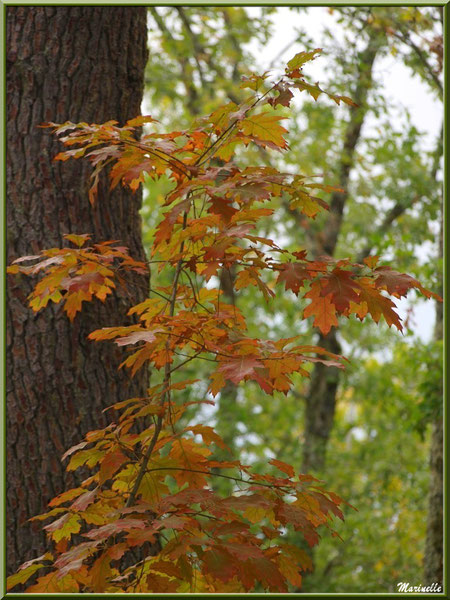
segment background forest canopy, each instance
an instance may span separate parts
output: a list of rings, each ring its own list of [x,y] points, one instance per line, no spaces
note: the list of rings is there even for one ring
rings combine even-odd
[[[85,590],[117,591],[127,577],[112,579],[116,561],[127,570],[127,559],[119,546],[108,547],[115,533],[98,543],[104,552],[93,565],[95,552],[76,541],[80,530],[77,513],[128,494],[124,510],[134,519],[133,505],[146,477],[156,490],[154,504],[147,504],[148,515],[142,517],[162,528],[142,532],[137,554],[165,565],[188,527],[181,528],[174,494],[190,492],[190,470],[194,491],[220,497],[253,489],[254,481],[219,474],[221,468],[235,468],[229,461],[239,457],[241,476],[252,465],[255,481],[275,481],[280,469],[319,477],[337,498],[351,503],[331,533],[321,525],[323,514],[307,507],[315,528],[320,525],[321,542],[315,547],[300,526],[289,532],[288,521],[272,520],[276,531],[263,526],[246,549],[259,550],[258,542],[277,560],[278,536],[296,556],[303,556],[301,578],[294,562],[280,563],[291,593],[396,593],[400,581],[411,585],[443,584],[443,304],[429,298],[443,296],[443,11],[441,7],[117,7],[124,27],[115,32],[112,8],[8,8],[8,257],[11,275],[37,273],[22,263],[46,247],[66,245],[68,240],[81,247],[91,226],[96,242],[129,236],[126,243],[136,261],[146,260],[150,266],[151,294],[159,294],[167,303],[147,318],[147,338],[140,333],[107,343],[108,338],[139,330],[134,319],[141,308],[130,309],[122,333],[104,331],[137,300],[144,307],[148,282],[141,283],[145,263],[132,261],[125,291],[117,289],[105,302],[86,303],[83,313],[69,321],[55,303],[67,301],[73,280],[50,298],[50,287],[35,295],[34,311],[53,300],[39,318],[30,317],[31,283],[17,277],[8,284],[8,564],[11,587],[24,584],[38,566],[31,559],[47,551],[45,532],[29,520],[53,497],[53,507],[78,497],[69,507],[55,509],[66,514],[45,528],[61,554],[55,565],[70,580],[77,560],[81,582],[85,571],[95,572],[98,589],[87,582]],[[197,221],[196,202],[200,197],[207,216],[229,225],[245,204],[242,181],[235,196],[217,190],[237,174],[237,182],[249,165],[270,166],[281,171],[268,194],[263,179],[246,189],[251,205],[270,198],[272,209],[259,211],[254,240],[278,244],[299,262],[265,262],[276,265],[265,281],[251,276],[257,258],[225,261],[185,249],[185,238],[203,245],[188,229]],[[146,365],[130,381],[127,369],[112,369],[127,354],[126,366],[138,370],[137,354],[171,330],[158,329],[158,319],[176,318],[179,289],[189,289],[195,299],[186,315],[196,315],[198,284],[213,264],[213,277],[206,277],[205,298],[220,292],[225,309],[212,301],[218,325],[215,326],[215,360],[191,361],[209,348],[186,336],[194,355],[173,352],[169,361],[170,333],[160,354],[166,363]],[[363,264],[374,270],[376,258],[396,271],[391,286],[376,286],[378,310],[369,310],[370,296],[362,282],[342,310],[334,305],[333,323],[339,327],[322,326],[306,316],[318,314],[298,295],[300,260],[326,272],[327,264],[348,265],[337,291]],[[230,356],[216,345],[226,339],[230,349],[245,339],[268,345],[301,334],[303,348],[317,348],[329,356],[346,356],[346,364],[312,358],[304,370],[278,371],[285,383],[274,385],[276,377],[260,356],[250,378],[241,365],[239,376],[223,376],[230,371]],[[89,464],[95,449],[82,450],[90,441],[79,443],[86,431],[100,444],[117,434],[104,407],[160,398],[159,412],[148,412],[149,430],[133,429],[133,405],[126,408],[116,429],[130,427],[129,440],[141,437],[142,447],[129,445],[143,465],[118,449],[120,465],[109,465],[103,455]],[[92,172],[78,147],[49,161],[58,142],[104,146],[85,155],[102,167],[117,159],[123,185],[109,190],[101,173],[99,199],[88,207],[87,188],[79,185]],[[223,591],[216,588],[223,581],[224,591],[249,590],[253,584],[241,570],[223,574],[224,547],[191,552],[189,561],[210,562],[197,589]],[[177,436],[188,431],[188,443],[215,443],[210,472],[179,468],[173,476],[150,471],[164,471],[183,462],[183,447]],[[288,152],[282,134],[279,143],[271,143],[241,128],[254,107],[277,123],[289,115]],[[173,587],[157,591],[192,591],[192,565],[186,570],[188,545],[182,546],[171,569],[155,580]],[[380,309],[387,293],[400,298],[411,286],[425,292],[427,301],[415,289],[396,302],[404,329]],[[100,470],[81,484],[55,457],[66,450],[69,463]],[[54,125],[69,120],[86,122],[64,139],[49,141],[48,132],[36,129],[46,119],[58,135],[75,127]],[[75,519],[74,544],[80,544],[71,558],[66,539],[57,538],[66,518]],[[270,511],[254,505],[245,509],[252,534]],[[291,77],[251,103],[266,83],[254,74]],[[231,255],[244,257],[250,235],[235,233]],[[121,125],[100,127],[83,139],[85,123],[103,123],[111,113]],[[220,518],[199,513],[212,544]],[[104,514],[81,536],[93,538],[110,524]],[[138,114],[146,55],[145,34],[149,51],[141,113],[155,118],[129,120]],[[175,389],[180,407],[176,432],[171,414],[170,390]],[[261,565],[255,590],[272,589],[269,575]],[[306,298],[330,283],[309,277]],[[207,189],[206,162],[213,192],[192,197],[189,186]],[[174,435],[167,447],[157,438],[169,421]],[[65,97],[40,96],[58,80]],[[45,34],[33,36],[29,49],[21,35],[41,25]],[[182,366],[183,379],[193,385],[171,384],[171,372]],[[157,442],[162,468],[147,468]],[[61,494],[61,486],[100,484],[86,493],[81,487]],[[291,176],[300,173],[313,182],[295,187]],[[298,66],[285,68],[288,60],[306,50]],[[170,523],[173,514],[173,537],[162,536],[164,523]],[[124,248],[98,244],[106,256]],[[149,150],[141,149],[137,131],[145,133]],[[223,117],[237,120],[222,131],[218,124]],[[89,53],[104,51],[105,62],[91,60]],[[127,489],[119,474],[131,465]],[[60,38],[69,25],[77,24],[77,33]],[[161,155],[153,153],[154,140],[163,140]],[[243,314],[249,330],[244,336],[238,326]],[[161,213],[176,198],[161,227]],[[144,177],[143,151],[148,159],[148,177]],[[212,426],[219,436],[204,442]],[[268,304],[275,283],[284,283]],[[139,348],[116,348],[142,340]],[[24,170],[35,188],[28,193]],[[231,535],[238,522],[228,515]],[[239,493],[228,501],[251,500]],[[242,172],[229,168],[231,156]],[[166,502],[168,510],[148,509]],[[219,321],[228,310],[234,319]],[[102,559],[111,550],[104,573]],[[210,386],[211,363],[217,367]],[[53,197],[62,197],[57,212]],[[140,191],[132,195],[142,181],[142,208]]]
[[[322,47],[322,55],[307,68],[308,75],[325,89],[352,97],[360,106],[354,118],[349,107],[307,97],[294,101],[298,108],[290,124],[290,152],[279,156],[276,167],[294,172],[297,167],[321,181],[346,188],[345,206],[331,255],[360,259],[373,253],[438,291],[442,268],[442,249],[439,245],[442,211],[442,15],[440,7],[279,8],[153,7],[149,9],[149,44],[151,56],[147,66],[143,113],[156,117],[167,131],[184,126],[223,103],[242,101],[239,79],[249,72],[279,72],[284,62],[299,51]],[[239,450],[243,460],[263,470],[268,459],[274,457],[317,474],[359,509],[348,513],[338,531],[346,541],[342,546],[326,535],[314,554],[315,572],[304,580],[303,591],[326,592],[396,591],[396,581],[416,581],[425,560],[431,430],[441,418],[442,394],[442,341],[440,308],[410,296],[400,307],[406,330],[403,336],[383,325],[350,321],[340,324],[338,337],[315,340],[333,351],[341,350],[351,361],[343,374],[317,373],[317,380],[304,381],[287,397],[264,397],[253,387],[223,390],[217,408],[193,417],[214,426],[230,447]],[[250,287],[230,296],[243,312],[254,315],[252,331],[268,337],[286,337],[296,330],[302,307],[288,294],[268,311],[256,306],[256,293]],[[279,219],[266,222],[264,233],[285,244],[300,245],[316,256],[328,241],[323,239],[328,213],[311,220],[286,210]],[[144,240],[151,239],[157,213],[152,207],[161,203],[169,185],[163,181],[147,185],[143,210]],[[264,163],[264,152],[246,150],[249,163]],[[322,196],[330,203],[330,193]]]

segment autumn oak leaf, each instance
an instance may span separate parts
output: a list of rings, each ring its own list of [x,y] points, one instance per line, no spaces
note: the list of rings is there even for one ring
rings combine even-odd
[[[165,331],[161,328],[155,328],[151,330],[142,331],[138,331],[134,332],[115,341],[115,343],[119,346],[134,344],[138,342],[143,341],[147,343],[152,343],[157,339],[155,333]]]
[[[267,103],[271,104],[275,109],[279,105],[289,107],[290,102],[294,95],[287,84],[281,82],[276,85],[274,89],[278,92],[278,96],[274,98],[270,98]]]
[[[354,311],[359,317],[361,319],[368,313],[370,313],[374,321],[378,323],[382,315],[383,315],[389,327],[393,324],[400,331],[402,331],[401,319],[398,314],[394,311],[395,305],[390,299],[384,296],[376,289],[371,286],[370,283],[364,284],[365,280],[360,278],[359,282],[363,285],[359,297],[359,307]]]
[[[425,297],[430,298],[432,297],[441,302],[442,298],[438,295],[425,288],[414,278],[406,274],[400,273],[387,266],[382,266],[375,269],[373,273],[377,275],[375,282],[375,286],[378,288],[384,289],[390,294],[397,297],[401,297],[406,296],[407,292],[412,288],[417,288]]]
[[[287,66],[286,71],[289,74],[297,71],[302,68],[305,63],[310,61],[316,58],[316,56],[322,52],[322,48],[318,48],[311,51],[302,51],[298,53],[291,59],[287,62]]]
[[[288,131],[277,122],[285,118],[285,117],[277,115],[272,115],[264,113],[260,113],[246,118],[239,123],[239,128],[246,136],[253,137],[258,140],[270,142],[283,149],[288,147],[287,143],[283,136]]]
[[[352,273],[336,267],[326,278],[322,278],[322,281],[326,281],[326,284],[321,291],[322,295],[332,294],[332,301],[339,313],[343,313],[348,310],[351,302],[357,303],[359,299],[359,294],[360,286],[357,281],[352,279]]]
[[[282,461],[275,459],[269,460],[269,464],[271,464],[278,468],[280,470],[285,473],[291,478],[295,476],[295,472],[293,467],[290,465]]]
[[[255,369],[260,368],[264,366],[256,356],[248,355],[246,356],[237,356],[222,362],[218,368],[219,372],[223,373],[225,378],[236,384],[245,379],[253,378],[256,374]]]
[[[311,287],[311,289],[305,296],[313,301],[304,310],[304,317],[314,316],[313,325],[319,328],[322,333],[326,335],[330,331],[332,326],[337,326],[336,307],[332,301],[332,294],[330,293],[324,296],[321,295],[322,288],[320,282],[314,282]]]
[[[297,296],[300,289],[306,280],[311,280],[312,276],[308,270],[303,264],[297,262],[293,263],[292,262],[284,264],[278,266],[280,272],[276,283],[285,283],[285,289],[293,291]]]

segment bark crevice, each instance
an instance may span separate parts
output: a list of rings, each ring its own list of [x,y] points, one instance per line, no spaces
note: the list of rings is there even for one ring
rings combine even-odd
[[[141,199],[122,188],[110,193],[107,181],[102,182],[97,206],[90,206],[87,196],[88,179],[92,168],[84,161],[53,162],[53,158],[62,148],[48,130],[37,127],[44,122],[84,121],[100,123],[112,118],[122,122],[140,113],[146,58],[146,7],[38,6],[8,6],[6,10],[7,46],[7,163],[7,261],[48,248],[69,245],[62,239],[65,233],[92,233],[94,242],[117,238],[128,246],[133,257],[144,259],[139,211]],[[130,298],[121,290],[104,303],[93,300],[71,324],[59,306],[52,306],[34,315],[26,301],[34,283],[20,276],[9,276],[7,283],[7,367],[6,376],[7,418],[7,481],[6,512],[8,572],[13,572],[19,564],[43,553],[46,538],[40,531],[40,525],[27,522],[28,518],[45,510],[48,501],[74,482],[74,477],[65,473],[59,456],[89,430],[105,426],[107,417],[102,411],[108,404],[145,392],[148,377],[144,369],[132,382],[124,370],[116,372],[123,355],[114,344],[88,342],[86,338],[92,329],[126,322],[126,306],[144,299],[146,281],[138,275]]]

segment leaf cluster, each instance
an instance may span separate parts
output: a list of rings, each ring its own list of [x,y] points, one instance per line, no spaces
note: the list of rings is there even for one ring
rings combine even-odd
[[[139,324],[104,328],[90,333],[92,341],[114,340],[120,346],[134,346],[121,366],[135,371],[149,365],[160,377],[143,398],[133,398],[112,406],[121,416],[106,429],[88,433],[83,441],[66,452],[69,472],[86,466],[93,473],[75,488],[50,501],[50,511],[35,519],[55,518],[45,528],[55,550],[24,566],[8,580],[9,589],[26,581],[41,567],[48,571],[26,590],[30,592],[121,592],[250,591],[259,585],[273,592],[301,586],[301,572],[311,567],[306,553],[283,541],[284,530],[290,527],[301,534],[310,547],[319,542],[318,527],[329,526],[332,515],[342,518],[341,499],[309,475],[296,474],[294,468],[276,459],[270,462],[285,476],[261,475],[236,460],[214,460],[210,445],[224,449],[224,442],[211,427],[203,424],[183,425],[179,420],[191,403],[176,403],[177,393],[196,382],[173,375],[193,360],[211,362],[209,395],[193,402],[211,404],[227,383],[255,382],[266,394],[289,393],[294,372],[308,378],[311,362],[343,368],[343,358],[315,345],[298,343],[299,335],[275,341],[248,336],[245,315],[234,305],[223,301],[219,282],[221,271],[235,270],[234,289],[256,287],[268,303],[280,288],[310,302],[303,312],[324,335],[338,324],[337,316],[379,319],[403,329],[392,298],[402,298],[413,287],[429,298],[436,295],[424,288],[415,278],[378,264],[378,257],[369,257],[361,264],[325,256],[310,259],[304,249],[288,251],[269,238],[254,234],[255,223],[274,214],[271,202],[284,197],[290,206],[312,219],[328,205],[312,194],[314,189],[331,189],[303,175],[281,172],[272,167],[238,167],[235,149],[251,145],[283,153],[288,147],[279,107],[288,108],[295,91],[304,91],[316,100],[323,92],[336,102],[354,103],[348,98],[331,94],[307,82],[301,69],[320,52],[300,52],[288,63],[283,77],[270,85],[267,74],[245,77],[241,88],[251,92],[241,104],[229,103],[180,132],[138,134],[141,125],[155,125],[153,117],[135,117],[120,128],[114,120],[101,125],[82,123],[48,124],[68,149],[57,155],[56,160],[85,157],[94,165],[89,200],[95,203],[100,173],[108,166],[112,189],[120,184],[136,191],[147,175],[154,181],[166,176],[174,185],[164,200],[164,211],[155,232],[149,262],[172,274],[172,285],[153,287],[149,298],[128,311],[139,316]],[[72,320],[84,302],[95,297],[104,302],[121,270],[147,273],[147,266],[130,258],[126,248],[107,242],[87,247],[88,234],[67,236],[78,248],[50,249],[37,256],[19,258],[9,269],[11,273],[44,274],[29,298],[34,311],[50,302],[64,302],[64,309]],[[214,493],[210,481],[215,476],[231,480],[241,489],[225,499]],[[145,550],[156,545],[160,549],[155,557]],[[21,262],[40,259],[32,266],[21,266]],[[87,540],[79,543],[78,534]]]

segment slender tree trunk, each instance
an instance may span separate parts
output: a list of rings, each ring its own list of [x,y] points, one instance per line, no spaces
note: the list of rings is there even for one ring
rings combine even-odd
[[[327,367],[317,362],[311,374],[311,380],[306,400],[305,423],[305,436],[303,450],[303,462],[302,469],[304,473],[321,470],[325,467],[326,450],[330,434],[333,426],[336,402],[336,397],[339,380],[339,369],[335,367]],[[341,348],[333,329],[326,335],[320,334],[317,345],[337,354],[341,353]]]
[[[215,459],[220,460],[229,460],[236,457],[236,440],[239,435],[236,420],[236,410],[238,389],[236,385],[231,382],[227,381],[225,386],[221,389],[216,416],[217,422],[215,428],[217,432],[222,438],[229,450],[216,448],[215,455]],[[222,269],[220,275],[220,287],[223,292],[222,298],[224,302],[234,305],[236,304],[236,296],[234,288],[235,278],[236,276],[235,271],[232,267],[231,269]],[[231,494],[233,487],[231,480],[222,479],[221,481],[213,481],[214,484],[227,494]]]
[[[91,169],[85,161],[52,162],[61,147],[47,130],[38,128],[40,123],[72,121],[103,122],[114,118],[120,123],[140,113],[146,57],[146,7],[100,6],[8,6],[7,12],[7,261],[45,249],[64,246],[63,233],[91,233],[94,241],[121,240],[136,258],[144,258],[139,212],[141,198],[122,189],[110,193],[105,179],[102,183],[97,204],[91,207],[87,198],[88,177]],[[46,539],[26,519],[44,510],[49,499],[74,481],[64,471],[60,458],[63,451],[78,441],[86,431],[104,426],[107,420],[101,409],[119,400],[146,392],[147,375],[144,369],[131,382],[125,370],[116,371],[124,355],[115,344],[88,342],[86,337],[93,329],[126,322],[127,308],[147,295],[148,280],[142,276],[131,279],[128,291],[120,290],[103,304],[96,300],[86,306],[71,324],[58,306],[52,306],[35,315],[27,305],[27,297],[34,283],[17,276],[9,276],[7,292],[7,548],[8,571],[12,571],[23,561],[42,554]]]
[[[330,204],[330,213],[322,235],[316,242],[314,250],[315,257],[323,254],[334,255],[342,223],[350,175],[354,160],[355,149],[360,138],[362,126],[367,112],[367,96],[372,85],[373,67],[378,52],[385,37],[376,30],[371,28],[366,48],[359,55],[359,74],[355,90],[352,97],[359,106],[351,109],[350,118],[346,129],[338,172],[339,176],[339,187],[345,191],[333,193]],[[303,472],[322,470],[324,466],[328,441],[333,426],[339,375],[339,371],[334,368],[326,368],[318,362],[313,368],[309,390],[306,398],[305,437],[303,449]],[[317,344],[335,353],[340,353],[340,346],[334,329],[327,336],[321,335]]]
[[[424,585],[430,585],[435,582],[443,586],[443,470],[443,420],[440,418],[433,422],[432,429],[430,452],[430,483],[426,539],[424,561]]]
[[[425,586],[436,582],[443,586],[443,528],[444,524],[443,511],[443,419],[441,414],[432,424],[432,428],[430,452],[430,485],[429,490],[427,528],[424,561],[424,574]],[[434,339],[440,342],[443,338],[443,303],[436,303],[436,320],[434,334]],[[443,209],[442,207],[439,246],[439,257],[443,258]],[[443,295],[442,275],[439,294]]]

